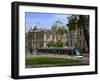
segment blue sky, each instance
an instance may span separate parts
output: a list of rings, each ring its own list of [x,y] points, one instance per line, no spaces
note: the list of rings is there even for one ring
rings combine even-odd
[[[59,14],[45,13],[36,13],[30,12],[26,12],[25,14],[25,18],[26,26],[25,31],[28,32],[30,28],[34,28],[35,24],[36,26],[37,24],[38,28],[47,29],[51,29],[52,26],[58,19],[64,23],[62,24],[66,25],[68,22],[67,17],[70,15],[65,14],[67,15],[63,14]]]

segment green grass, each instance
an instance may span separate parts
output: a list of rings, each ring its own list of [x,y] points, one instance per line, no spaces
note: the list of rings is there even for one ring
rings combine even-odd
[[[26,58],[25,62],[26,60],[25,65],[36,65],[49,64],[61,64],[72,63],[76,63],[80,62],[80,59],[70,58],[63,58],[49,57],[35,57],[31,58]]]

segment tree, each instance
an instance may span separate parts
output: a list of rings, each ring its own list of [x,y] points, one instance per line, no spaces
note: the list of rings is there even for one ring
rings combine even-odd
[[[60,40],[59,39],[56,43],[56,47],[63,47],[63,42]]]
[[[56,32],[54,33],[61,35],[63,35],[65,33],[66,29],[60,27],[54,31]]]
[[[79,26],[82,26],[83,28],[84,36],[88,47],[89,49],[89,16],[87,15],[88,16],[84,15],[80,15],[79,18]]]
[[[72,15],[68,17],[66,18],[68,18],[68,22],[67,26],[70,32],[70,30],[75,30],[76,28],[75,24],[76,26],[78,23],[79,16],[77,15]]]
[[[52,47],[56,47],[56,45],[54,41],[49,41],[47,44],[47,45],[49,48]]]
[[[74,30],[75,30],[75,41],[74,46],[77,47],[78,39],[78,24],[79,16],[77,15],[72,15],[68,17],[68,25],[67,23],[68,29],[69,31]]]
[[[77,31],[78,27],[82,27],[83,29],[84,36],[88,47],[89,49],[89,16],[87,15],[72,15],[68,17],[68,24],[67,24],[69,31],[71,30],[75,30],[76,28],[76,33],[78,31],[78,29]]]

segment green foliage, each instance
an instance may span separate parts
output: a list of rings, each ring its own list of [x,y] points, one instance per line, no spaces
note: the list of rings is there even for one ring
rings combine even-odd
[[[52,47],[63,47],[64,43],[60,40],[56,41],[58,42],[50,41],[48,42],[47,45],[49,48]]]
[[[67,30],[63,27],[60,27],[56,29],[55,32],[56,34],[63,35],[65,33],[66,33]]]
[[[56,45],[54,41],[49,41],[47,44],[48,47],[56,47]]]
[[[75,30],[75,25],[79,24],[78,23],[79,16],[77,15],[72,15],[68,17],[68,22],[67,26],[69,30]]]
[[[60,40],[59,39],[56,43],[56,47],[63,47],[63,42]]]

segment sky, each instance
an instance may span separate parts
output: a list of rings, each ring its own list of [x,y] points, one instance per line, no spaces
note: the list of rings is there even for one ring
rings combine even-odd
[[[65,26],[68,22],[68,21],[67,17],[70,16],[66,14],[62,14],[48,13],[39,13],[29,12],[25,12],[25,31],[28,32],[30,28],[34,28],[35,24],[38,28],[47,29],[51,29],[52,25],[58,20],[62,21]]]

